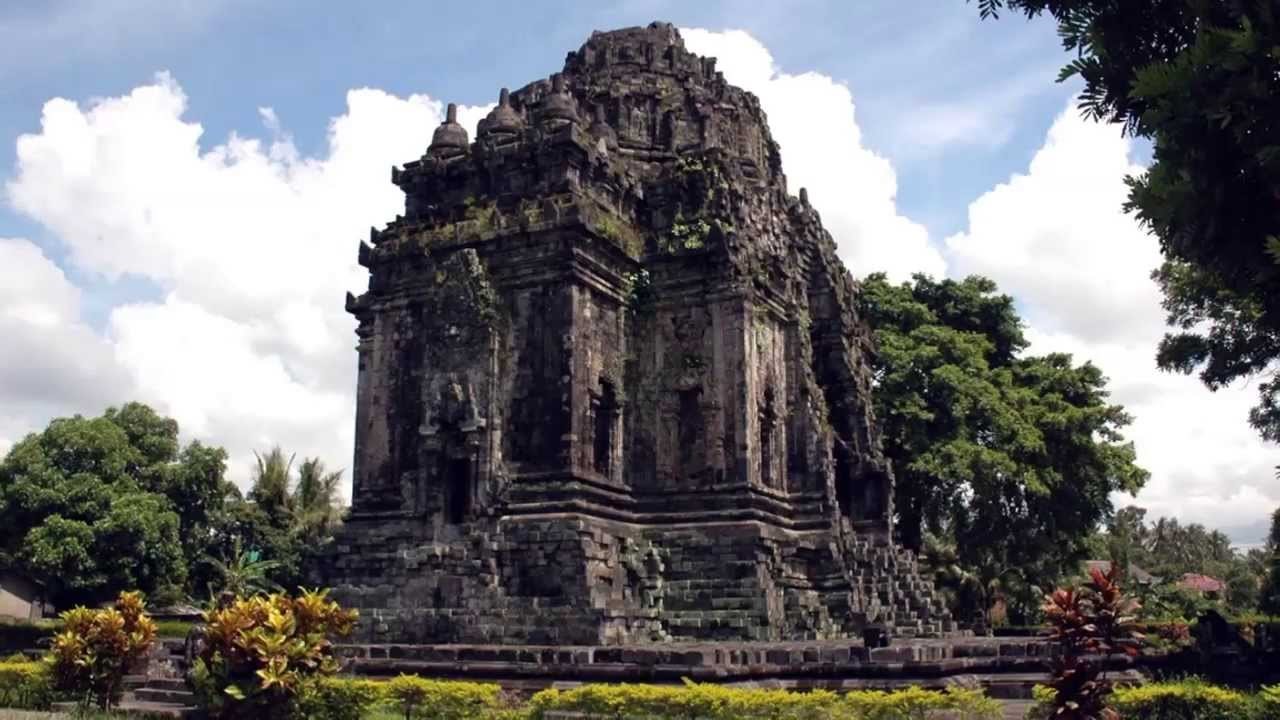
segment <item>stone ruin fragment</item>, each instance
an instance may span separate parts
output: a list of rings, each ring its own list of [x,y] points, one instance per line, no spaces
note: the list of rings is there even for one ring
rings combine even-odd
[[[711,59],[690,54],[671,24],[593,34],[554,77],[507,92],[470,139],[451,105],[426,154],[390,174],[406,197],[405,212],[359,246],[359,262],[370,270],[369,291],[346,302],[357,319],[359,365],[353,507],[323,576],[342,603],[362,610],[359,641],[408,643],[609,644],[678,640],[769,641],[857,637],[870,626],[904,637],[952,631],[952,622],[912,556],[892,542],[893,486],[871,411],[868,327],[855,308],[858,289],[805,193],[789,194],[779,155],[757,97],[726,82]]]

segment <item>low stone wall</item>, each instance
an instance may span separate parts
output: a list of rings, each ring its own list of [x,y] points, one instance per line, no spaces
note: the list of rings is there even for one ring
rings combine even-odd
[[[369,645],[346,645],[338,648],[351,671],[363,675],[386,676],[403,672],[430,676],[519,681],[548,685],[566,681],[633,682],[679,682],[685,679],[710,682],[770,681],[796,687],[890,686],[905,681],[918,684],[963,675],[1015,673],[1043,674],[1052,646],[1039,639],[972,639],[899,642],[885,648],[869,648],[852,641],[823,641],[783,643],[672,644],[619,646]]]

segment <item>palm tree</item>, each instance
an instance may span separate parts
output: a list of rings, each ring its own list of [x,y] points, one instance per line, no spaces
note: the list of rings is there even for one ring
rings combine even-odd
[[[299,467],[298,480],[291,497],[291,507],[293,516],[294,532],[305,539],[313,541],[328,538],[341,521],[342,511],[338,495],[342,475],[342,471],[327,472],[323,462],[318,458],[307,458]]]
[[[290,481],[294,456],[286,457],[279,445],[264,455],[255,452],[256,466],[253,472],[253,481],[249,496],[261,509],[273,517],[281,517],[289,515],[292,509],[292,499],[290,489]]]

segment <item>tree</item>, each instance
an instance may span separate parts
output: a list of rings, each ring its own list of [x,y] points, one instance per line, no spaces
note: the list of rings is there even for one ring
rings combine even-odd
[[[1252,612],[1258,609],[1264,570],[1255,555],[1236,551],[1225,534],[1196,523],[1182,524],[1175,518],[1159,518],[1151,523],[1146,522],[1145,509],[1130,506],[1116,512],[1099,538],[1098,544],[1105,549],[1107,557],[1124,569],[1134,564],[1155,576],[1159,582],[1149,591],[1148,610],[1157,615],[1194,615],[1197,609],[1218,601],[1207,601],[1196,593],[1189,594],[1176,588],[1176,583],[1187,573],[1208,575],[1223,581],[1227,587],[1224,602],[1225,608],[1237,613]]]
[[[339,496],[342,471],[328,472],[322,460],[308,457],[299,467],[298,478],[292,497],[292,508],[296,531],[311,546],[326,541],[342,521],[342,509]]]
[[[234,562],[233,544],[240,543],[245,550],[271,562],[265,578],[270,584],[292,590],[299,587],[307,573],[308,567],[324,549],[341,523],[342,509],[339,496],[341,471],[329,472],[319,458],[306,458],[295,467],[294,457],[277,446],[265,453],[256,453],[251,486],[246,500],[227,504],[218,544],[224,550],[214,570]],[[219,572],[214,572],[212,582],[218,583]]]
[[[58,606],[98,603],[126,590],[140,589],[154,596],[179,596],[187,590],[188,570],[208,548],[228,484],[224,481],[225,452],[196,443],[180,449],[177,423],[138,403],[129,403],[93,419],[77,416],[52,420],[43,432],[32,434],[17,443],[0,463],[0,556],[49,588],[51,602]]]
[[[1280,615],[1280,507],[1273,512],[1267,544],[1264,549],[1267,560],[1266,574],[1260,595],[1260,609],[1264,612],[1274,615]]]
[[[874,331],[878,352],[873,361],[875,407],[882,426],[885,451],[894,463],[899,534],[904,545],[919,550],[925,530],[946,538],[956,549],[960,565],[979,577],[981,585],[1006,596],[1014,613],[1034,612],[1046,587],[1071,570],[1086,553],[1087,541],[1096,525],[1110,514],[1112,492],[1137,492],[1148,474],[1136,465],[1132,444],[1124,443],[1119,431],[1130,421],[1121,407],[1108,403],[1105,376],[1092,364],[1075,365],[1068,355],[1021,357],[1027,346],[1011,297],[998,294],[994,282],[981,277],[936,281],[918,274],[911,283],[892,285],[880,274],[866,279],[861,297],[862,310]]]
[[[1280,357],[1280,139],[1280,11],[1271,0],[1155,0],[1151,2],[1117,2],[1113,0],[978,0],[982,17],[994,17],[1005,7],[1032,17],[1046,13],[1057,22],[1063,46],[1076,56],[1063,70],[1059,80],[1078,76],[1084,83],[1079,105],[1088,116],[1121,124],[1126,132],[1152,140],[1154,159],[1144,174],[1129,178],[1130,194],[1126,205],[1158,238],[1166,262],[1153,274],[1164,294],[1164,306],[1176,331],[1165,335],[1156,357],[1161,369],[1198,374],[1211,390],[1259,373],[1269,375],[1258,387],[1260,399],[1248,418],[1265,439],[1280,440],[1280,379],[1272,373]]]
[[[256,503],[258,507],[271,516],[283,518],[291,514],[292,510],[291,478],[294,459],[293,454],[286,458],[282,449],[278,445],[264,455],[255,452],[256,468],[255,466],[249,498]]]

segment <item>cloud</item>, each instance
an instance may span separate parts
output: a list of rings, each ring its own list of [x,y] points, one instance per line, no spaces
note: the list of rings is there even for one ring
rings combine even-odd
[[[88,403],[92,406],[108,404],[116,391],[128,388],[128,378],[110,361],[110,345],[83,323],[80,316],[81,293],[37,246],[24,239],[0,238],[0,336],[5,339],[0,345],[0,408],[0,452],[6,452],[9,446],[33,427],[29,419],[76,413]]]
[[[1113,400],[1124,405],[1135,418],[1125,436],[1134,441],[1140,463],[1152,472],[1152,479],[1136,500],[1154,516],[1166,515],[1225,529],[1255,524],[1280,504],[1280,484],[1274,479],[1275,449],[1258,438],[1245,420],[1254,392],[1244,383],[1214,393],[1205,388],[1193,377],[1161,373],[1155,367],[1155,348],[1164,331],[1159,289],[1148,275],[1160,262],[1158,241],[1121,210],[1128,194],[1124,176],[1143,170],[1132,160],[1134,149],[1115,126],[1084,120],[1073,107],[1059,115],[1025,173],[1016,174],[970,204],[968,229],[945,240],[954,275],[984,274],[1017,299],[1023,317],[1028,320],[1031,352],[1070,351],[1078,361],[1091,360],[1108,375]]]
[[[116,307],[110,312],[103,354],[128,382],[113,394],[118,402],[135,396],[173,415],[189,433],[228,446],[237,474],[242,476],[252,450],[276,443],[301,454],[321,456],[333,467],[350,466],[354,378],[354,321],[343,311],[343,293],[364,287],[368,274],[355,263],[357,242],[403,209],[403,195],[390,182],[390,167],[422,155],[443,115],[443,104],[420,94],[403,99],[373,88],[348,91],[346,112],[329,123],[327,155],[302,157],[273,109],[260,110],[270,140],[234,135],[206,150],[201,148],[202,126],[184,117],[188,100],[175,79],[162,72],[154,81],[123,96],[92,101],[87,108],[61,98],[44,104],[40,132],[17,139],[17,174],[7,187],[12,206],[49,228],[64,245],[71,262],[82,272],[107,277],[142,276],[162,289],[164,300]],[[462,108],[461,120],[474,125],[487,108]],[[25,312],[35,318],[48,310],[42,305]],[[101,409],[86,400],[81,405],[87,413]]]
[[[824,224],[836,239],[842,259],[858,277],[881,270],[896,279],[906,279],[913,271],[942,275],[946,265],[940,252],[930,244],[926,228],[899,213],[896,205],[897,181],[891,162],[863,146],[852,95],[848,87],[820,73],[787,74],[778,69],[768,49],[744,31],[712,32],[700,29],[680,29],[687,46],[693,52],[717,58],[717,67],[728,81],[757,94],[765,111],[774,139],[780,144],[784,169],[792,192],[807,188],[811,202],[822,214]]]

